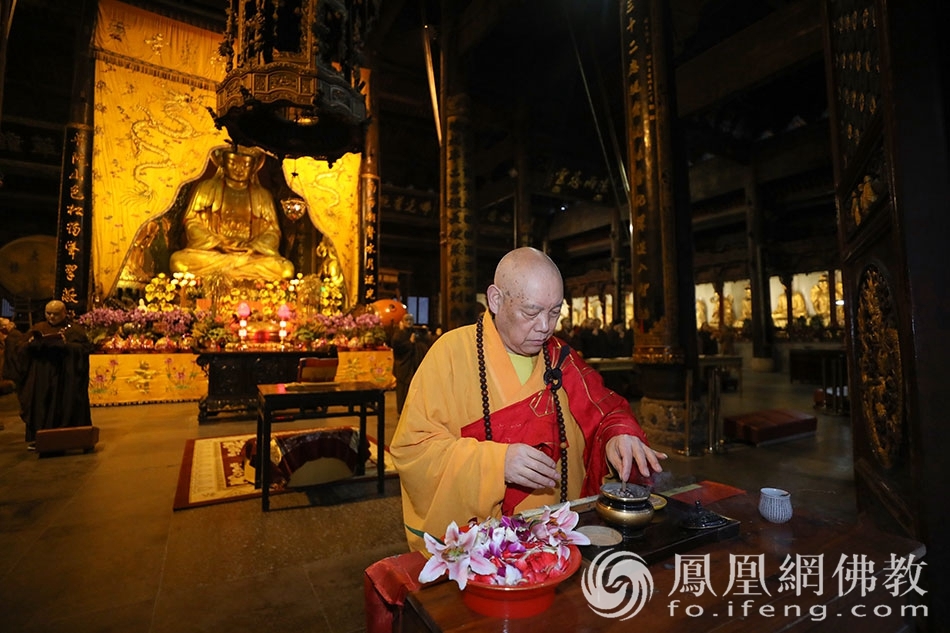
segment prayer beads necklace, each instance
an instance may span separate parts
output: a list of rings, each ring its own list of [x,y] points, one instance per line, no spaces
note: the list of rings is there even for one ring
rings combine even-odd
[[[544,379],[545,384],[550,385],[556,411],[559,435],[559,447],[561,466],[561,481],[560,498],[561,502],[567,502],[567,488],[568,476],[566,427],[562,408],[556,391],[562,386],[562,374],[560,366],[566,356],[563,351],[556,367],[552,368],[548,349],[546,343],[542,349],[545,366]],[[487,374],[484,350],[484,324],[485,312],[476,321],[476,346],[482,406],[486,440],[492,442],[492,432],[490,416],[490,405],[487,382]],[[567,350],[566,345],[563,350]]]

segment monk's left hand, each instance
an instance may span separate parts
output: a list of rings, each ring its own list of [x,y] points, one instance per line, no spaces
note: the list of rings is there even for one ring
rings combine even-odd
[[[622,481],[629,481],[634,462],[640,475],[645,478],[651,477],[654,472],[662,472],[660,461],[668,458],[667,454],[654,450],[648,446],[638,437],[630,435],[619,435],[608,440],[605,453],[609,463],[613,465]]]

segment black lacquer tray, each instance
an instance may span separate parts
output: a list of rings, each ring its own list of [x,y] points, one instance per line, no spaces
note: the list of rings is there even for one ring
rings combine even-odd
[[[595,511],[582,512],[578,526],[597,525],[609,527],[622,534],[622,541],[616,545],[603,546],[591,545],[580,548],[585,559],[590,561],[600,553],[610,549],[628,551],[638,554],[648,565],[671,557],[678,553],[685,553],[701,545],[737,537],[740,530],[740,521],[713,512],[699,505],[690,505],[669,497],[665,509],[656,511],[650,524],[638,530],[626,529],[606,523]]]

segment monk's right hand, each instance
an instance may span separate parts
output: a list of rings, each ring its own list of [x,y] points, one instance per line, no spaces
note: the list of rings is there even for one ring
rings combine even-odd
[[[510,444],[506,453],[504,474],[506,484],[513,484],[532,489],[550,488],[556,486],[560,480],[560,476],[555,467],[554,461],[541,451],[526,444]]]

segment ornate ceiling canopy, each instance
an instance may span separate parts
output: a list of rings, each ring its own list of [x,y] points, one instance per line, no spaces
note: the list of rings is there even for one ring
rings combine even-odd
[[[378,15],[379,0],[231,0],[221,52],[227,59],[227,74],[217,91],[216,125],[226,128],[236,144],[261,147],[283,158],[308,156],[333,162],[346,153],[362,151],[368,118],[360,73],[362,46],[366,35]]]

